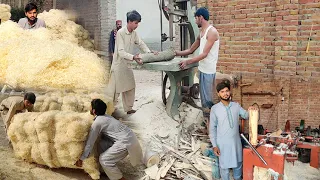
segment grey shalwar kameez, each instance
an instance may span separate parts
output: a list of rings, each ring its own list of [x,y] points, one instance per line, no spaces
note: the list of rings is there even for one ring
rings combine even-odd
[[[111,75],[110,80],[108,86],[108,90],[107,94],[113,98],[115,103],[120,93],[122,93],[122,98],[124,111],[131,111],[134,103],[135,93],[135,81],[133,72],[128,63],[133,60],[134,55],[132,54],[134,50],[134,46],[136,45],[145,53],[151,52],[144,42],[140,39],[136,31],[129,32],[126,26],[118,30],[116,37],[115,50],[114,49],[113,61],[111,67],[111,72],[110,70]]]
[[[130,129],[119,121],[108,115],[104,115],[102,116],[97,116],[94,121],[91,127],[84,151],[80,158],[82,160],[86,159],[90,154],[96,141],[100,134],[101,136],[100,147],[104,152],[101,153],[99,157],[99,161],[102,167],[110,180],[117,180],[122,178],[122,174],[116,165],[117,162],[125,158],[129,153],[130,161],[133,166],[142,163],[142,151],[138,140],[132,130]]]
[[[248,119],[248,112],[243,109],[239,104],[234,102],[230,102],[228,106],[226,106],[221,102],[216,104],[211,108],[210,119],[210,131],[209,135],[213,147],[218,147],[220,151],[219,161],[220,171],[222,169],[237,168],[240,164],[242,168],[242,146],[239,131],[239,116],[245,119]],[[221,173],[222,177],[224,175]],[[240,173],[242,173],[240,169]]]

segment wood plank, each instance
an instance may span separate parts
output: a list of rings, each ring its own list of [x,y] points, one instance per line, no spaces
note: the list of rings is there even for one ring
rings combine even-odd
[[[176,160],[174,157],[163,170],[162,169],[161,176],[162,178],[166,176],[164,175],[166,175],[168,171],[174,163]]]
[[[259,114],[258,110],[250,110],[249,113],[249,136],[250,140],[249,140],[252,145],[255,146],[256,146],[258,142],[257,143],[258,139],[258,122]]]

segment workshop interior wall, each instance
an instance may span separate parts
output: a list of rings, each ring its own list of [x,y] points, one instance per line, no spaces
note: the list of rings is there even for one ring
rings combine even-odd
[[[274,93],[276,95],[241,95],[240,87],[233,89],[234,96],[234,100],[240,103],[246,108],[255,103],[259,104],[261,111],[261,119],[259,123],[270,130],[283,129],[287,120],[290,120],[292,130],[299,125],[301,119],[306,121],[305,125],[314,128],[319,127],[320,106],[318,92],[320,85],[320,0],[263,0],[259,1],[251,0],[246,1],[236,0],[198,0],[198,7],[208,7],[211,16],[210,20],[219,31],[221,41],[219,55],[219,60],[217,71],[242,77],[242,84],[251,82],[252,85],[242,87],[242,93],[258,92],[262,91]],[[272,108],[261,108],[262,104],[272,104]],[[308,45],[310,35],[309,52],[306,51]]]

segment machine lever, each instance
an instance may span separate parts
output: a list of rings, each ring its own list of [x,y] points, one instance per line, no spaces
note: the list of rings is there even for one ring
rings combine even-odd
[[[249,145],[250,149],[252,149],[254,152],[266,166],[267,164],[267,163],[259,153],[252,145],[246,138],[243,134],[240,134],[243,139],[245,140],[248,145]]]

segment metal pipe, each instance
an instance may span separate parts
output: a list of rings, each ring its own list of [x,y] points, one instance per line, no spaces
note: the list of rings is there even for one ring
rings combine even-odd
[[[162,12],[163,14],[162,10],[163,6],[162,8],[163,2],[165,0],[158,0],[158,2],[160,13],[160,51],[163,51],[163,46],[162,37],[163,31],[163,27]],[[163,80],[164,76],[163,74],[164,74],[162,70],[161,72],[161,85],[163,84]]]
[[[173,9],[170,9],[170,8],[174,8],[174,4],[173,0],[169,0],[169,5],[167,6],[169,6],[169,35],[170,41],[173,41],[173,15],[172,13]]]
[[[256,155],[257,155],[264,164],[267,165],[267,163],[259,153],[251,144],[246,138],[243,134],[240,134],[243,139],[245,140],[248,145],[249,145],[250,149],[252,149]]]

